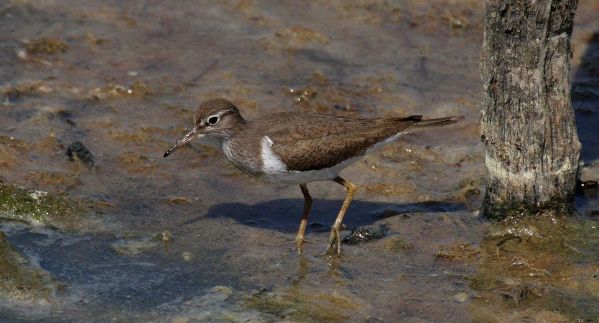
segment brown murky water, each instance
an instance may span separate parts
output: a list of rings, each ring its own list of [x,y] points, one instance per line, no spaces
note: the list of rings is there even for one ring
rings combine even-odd
[[[290,320],[369,321],[547,321],[599,319],[599,271],[597,215],[599,206],[592,192],[578,198],[580,218],[491,225],[476,215],[485,171],[478,135],[480,92],[478,65],[484,2],[471,0],[405,1],[197,1],[58,1],[8,0],[0,3],[0,84],[3,95],[0,116],[1,227],[7,238],[0,237],[0,255],[6,260],[0,315],[2,321],[262,321]],[[387,237],[360,245],[344,245],[341,257],[323,256],[330,227],[345,191],[335,183],[316,183],[309,185],[315,201],[303,255],[292,248],[303,201],[298,187],[274,188],[247,176],[228,164],[214,144],[197,142],[165,160],[161,153],[191,125],[191,113],[200,101],[221,96],[234,101],[249,120],[274,111],[321,111],[346,115],[373,116],[421,114],[426,116],[465,115],[465,121],[450,128],[411,134],[347,169],[343,175],[361,187],[348,213],[344,235],[355,226],[386,227]],[[573,95],[587,167],[583,175],[596,181],[599,173],[597,132],[593,125],[598,122],[599,5],[591,0],[580,2],[573,43]],[[68,147],[79,140],[92,155],[76,153],[73,162],[66,155]]]

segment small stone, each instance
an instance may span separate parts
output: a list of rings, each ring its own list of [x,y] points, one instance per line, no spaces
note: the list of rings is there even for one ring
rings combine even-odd
[[[113,249],[121,254],[134,256],[153,249],[158,246],[159,242],[155,238],[146,236],[142,238],[136,239],[123,239],[113,242],[111,245]]]
[[[230,287],[218,285],[210,289],[209,292],[216,293],[225,296],[225,298],[230,296],[232,294],[232,290]]]
[[[186,197],[182,196],[171,196],[165,199],[168,204],[175,205],[190,205],[192,204],[190,199]]]
[[[363,227],[355,227],[350,234],[345,237],[342,241],[342,243],[347,244],[353,245],[357,244],[361,244],[369,241],[376,240],[383,238],[386,234],[388,230],[386,226],[382,225],[379,229],[371,229]]]
[[[36,200],[36,201],[40,199],[40,198],[48,195],[48,193],[44,191],[35,190],[31,192],[30,191],[29,195],[32,199]]]
[[[182,252],[181,257],[182,255],[183,260],[187,262],[191,261],[192,257],[192,254],[190,252],[184,251],[186,252]]]
[[[91,168],[95,167],[94,159],[92,154],[86,146],[82,143],[78,141],[75,141],[67,147],[66,155],[68,156],[69,160],[74,161],[79,161]]]
[[[382,245],[381,245],[384,250],[396,251],[401,250],[405,250],[410,249],[414,247],[413,244],[410,243],[398,236],[393,236],[383,239],[382,241]]]
[[[24,50],[18,50],[17,53],[17,57],[22,60],[27,60],[28,56],[27,57],[27,52]]]
[[[172,235],[170,231],[166,230],[157,235],[157,239],[158,238],[165,243],[167,243],[171,241]]]
[[[511,277],[500,277],[502,278],[498,278],[498,280],[508,286],[516,286],[521,284],[521,281],[515,279]]]
[[[454,298],[457,302],[462,303],[469,299],[469,294],[465,293],[459,293],[455,295],[454,294]]]

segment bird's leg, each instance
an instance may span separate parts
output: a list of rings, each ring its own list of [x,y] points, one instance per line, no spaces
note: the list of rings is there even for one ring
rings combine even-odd
[[[301,247],[304,241],[305,241],[304,236],[305,230],[307,223],[308,217],[310,213],[312,204],[312,199],[309,193],[308,189],[307,184],[299,184],[304,197],[304,206],[301,220],[298,232],[295,241],[297,247],[299,252],[301,252]]]
[[[333,180],[346,188],[347,193],[344,201],[337,217],[332,227],[329,240],[327,251],[330,254],[335,253],[339,254],[341,249],[340,229],[343,219],[352,199],[354,196],[357,189],[357,186],[350,182],[345,180],[339,176],[333,179]]]

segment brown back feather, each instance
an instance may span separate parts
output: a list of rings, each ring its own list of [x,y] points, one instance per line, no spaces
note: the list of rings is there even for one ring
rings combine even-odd
[[[301,118],[304,121],[317,123],[310,126],[296,125],[284,131],[280,129],[275,132],[270,132],[269,136],[274,142],[273,149],[290,170],[300,171],[315,170],[331,167],[350,158],[364,155],[367,149],[377,143],[405,130],[411,125],[421,120],[420,116],[404,118],[370,119],[352,119],[333,116],[313,115],[309,118]],[[321,120],[326,124],[320,124]]]

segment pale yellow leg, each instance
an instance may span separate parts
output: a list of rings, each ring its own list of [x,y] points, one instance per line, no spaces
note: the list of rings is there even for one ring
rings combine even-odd
[[[298,232],[295,241],[297,248],[300,253],[302,245],[305,241],[304,236],[308,218],[311,211],[312,199],[309,193],[308,189],[307,184],[299,184],[304,197],[304,205],[303,212]]]
[[[357,189],[357,186],[350,182],[345,180],[340,177],[335,177],[334,181],[345,187],[347,192],[346,197],[344,201],[337,217],[332,227],[328,244],[327,253],[331,254],[335,253],[340,254],[341,246],[340,228],[344,217],[350,203],[354,196]]]

